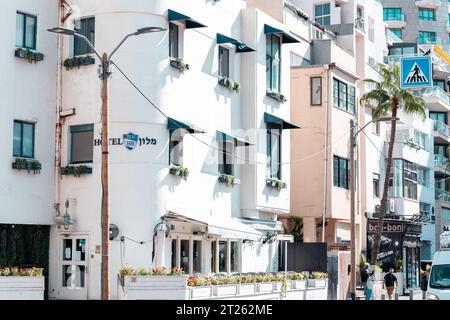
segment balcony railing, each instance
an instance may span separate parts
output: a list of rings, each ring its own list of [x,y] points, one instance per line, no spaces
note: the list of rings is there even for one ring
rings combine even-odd
[[[450,202],[450,193],[444,190],[439,189],[435,189],[435,200],[443,201],[448,202]]]
[[[441,155],[435,154],[434,156],[434,160],[435,166],[440,166],[444,168],[447,168],[449,159]]]
[[[386,31],[388,39],[395,43],[403,42],[404,41],[393,32],[389,29],[386,30]]]
[[[364,32],[365,32],[365,27],[364,20],[362,18],[359,18],[355,19],[355,25],[356,29],[361,31]]]
[[[436,37],[434,38],[417,38],[418,45],[419,44],[442,44],[442,39],[440,37]]]
[[[449,127],[444,123],[440,121],[436,120],[434,122],[434,131],[436,131],[443,135],[447,137],[450,137],[450,127]]]
[[[386,21],[405,21],[405,14],[401,13],[402,14],[384,14],[383,16],[383,20]]]
[[[431,88],[425,88],[421,90],[416,91],[416,95],[417,94],[424,97],[431,97],[435,96],[439,98],[442,101],[449,105],[450,105],[450,95],[449,95],[439,87],[435,86]]]

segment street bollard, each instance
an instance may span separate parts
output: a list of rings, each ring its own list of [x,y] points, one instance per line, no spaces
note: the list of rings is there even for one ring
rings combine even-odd
[[[383,292],[381,295],[381,300],[385,300],[385,295]]]
[[[410,290],[409,296],[409,300],[413,300],[414,296],[414,291],[412,290]]]

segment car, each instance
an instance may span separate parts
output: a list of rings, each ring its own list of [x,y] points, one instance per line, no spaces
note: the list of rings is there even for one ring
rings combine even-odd
[[[428,283],[427,300],[450,300],[450,249],[447,245],[449,242],[450,237],[450,233],[446,232],[448,233],[441,235],[441,248],[434,254],[429,278]]]

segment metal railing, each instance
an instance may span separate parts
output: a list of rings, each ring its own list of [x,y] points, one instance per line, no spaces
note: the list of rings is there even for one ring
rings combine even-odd
[[[440,37],[436,37],[434,38],[417,38],[417,43],[420,44],[442,44],[442,39]]]
[[[416,95],[417,94],[424,97],[430,97],[435,96],[450,106],[450,95],[448,94],[439,87],[435,86],[430,88],[426,88],[416,91]]]
[[[450,137],[450,127],[448,126],[444,123],[438,120],[434,120],[434,126],[433,124],[434,131],[436,131],[443,135],[447,137]]]
[[[386,29],[387,36],[389,40],[393,41],[395,43],[403,42],[403,40],[393,32],[389,29]],[[449,22],[450,24],[450,21]]]
[[[435,189],[435,200],[443,201],[448,202],[450,202],[450,193],[444,190],[439,189]]]
[[[445,169],[447,168],[449,159],[441,155],[435,154],[434,157],[434,162],[435,166],[440,166],[444,168]]]
[[[401,13],[399,14],[384,14],[383,16],[383,20],[386,21],[405,21],[405,14]]]

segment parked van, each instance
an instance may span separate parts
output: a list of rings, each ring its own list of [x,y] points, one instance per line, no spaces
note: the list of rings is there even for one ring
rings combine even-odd
[[[432,264],[431,270],[428,282],[428,286],[427,297],[428,300],[450,300],[450,246],[448,246],[450,237],[450,233],[444,232],[441,236],[441,248],[434,254]]]

